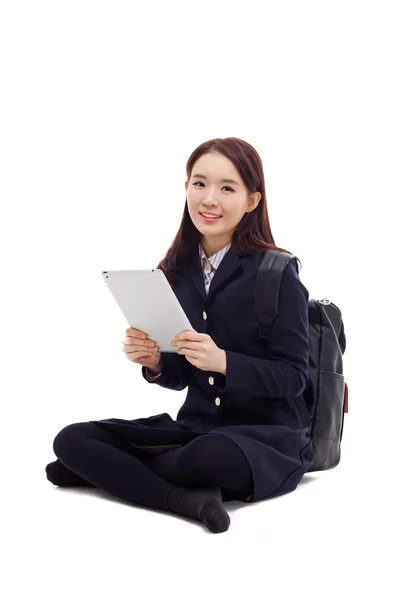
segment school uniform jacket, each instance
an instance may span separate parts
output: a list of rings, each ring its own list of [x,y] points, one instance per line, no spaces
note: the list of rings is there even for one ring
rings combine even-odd
[[[253,308],[257,269],[264,255],[264,250],[248,256],[236,253],[230,244],[208,259],[200,245],[198,254],[187,267],[174,291],[193,327],[198,332],[209,334],[217,346],[226,352],[226,374],[201,370],[190,363],[183,354],[162,352],[162,373],[154,377],[147,368],[142,367],[142,375],[151,384],[179,391],[187,389],[186,399],[173,420],[168,413],[130,420],[112,418],[93,422],[101,424],[144,451],[153,453],[185,444],[199,435],[210,433],[224,435],[236,443],[247,457],[253,475],[253,493],[240,499],[249,502],[256,501],[293,491],[312,463],[313,451],[310,436],[302,418],[303,393],[308,383],[309,353],[308,322],[308,291],[300,279],[292,260],[287,264],[282,277],[277,316],[268,343],[257,335],[258,323]]]

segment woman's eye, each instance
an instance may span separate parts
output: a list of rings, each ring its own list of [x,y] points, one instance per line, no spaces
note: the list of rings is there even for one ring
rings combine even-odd
[[[232,191],[233,192],[235,191],[229,186],[224,186],[224,188],[226,188]],[[203,186],[203,182],[196,182],[192,184],[195,186],[197,185],[195,184],[202,184]]]

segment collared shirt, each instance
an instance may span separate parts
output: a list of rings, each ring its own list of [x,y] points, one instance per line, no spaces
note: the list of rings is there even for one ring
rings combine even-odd
[[[229,242],[226,246],[210,257],[207,257],[201,244],[199,246],[199,252],[202,266],[205,285],[205,289],[208,296],[210,284],[215,272],[231,245]]]
[[[227,252],[231,246],[231,241],[226,246],[208,258],[200,242],[199,247],[199,252],[203,273],[206,294],[208,295],[209,290],[211,282],[216,270]],[[162,375],[160,374],[154,375],[150,375],[149,371],[150,370],[146,369],[145,374],[148,381],[153,381]]]

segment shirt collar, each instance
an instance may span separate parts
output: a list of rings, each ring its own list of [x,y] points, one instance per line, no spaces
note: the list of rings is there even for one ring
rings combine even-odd
[[[213,269],[217,269],[218,266],[231,246],[231,241],[226,246],[211,256],[207,257],[201,244],[199,244],[199,253],[201,261],[202,266],[204,267],[204,262],[208,260],[211,265]]]

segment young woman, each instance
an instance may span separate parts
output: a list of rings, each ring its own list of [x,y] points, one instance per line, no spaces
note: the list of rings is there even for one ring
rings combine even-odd
[[[258,337],[258,323],[253,310],[256,273],[264,254],[271,249],[285,250],[275,246],[268,218],[262,162],[256,150],[243,140],[232,137],[204,142],[192,154],[187,162],[186,200],[181,225],[169,250],[157,268],[162,269],[194,328],[178,333],[173,343],[178,353],[159,352],[153,341],[141,337],[142,332],[131,328],[127,330],[123,349],[128,359],[142,366],[142,376],[151,383],[175,390],[189,389],[175,420],[167,413],[129,420],[114,418],[71,424],[62,429],[54,439],[53,448],[58,459],[46,466],[47,477],[53,484],[61,486],[95,486],[123,499],[201,521],[214,533],[226,531],[231,523],[222,501],[233,500],[252,502],[293,491],[312,463],[313,451],[309,433],[302,420],[299,402],[308,383],[309,353],[308,322],[308,291],[300,280],[293,259],[288,262],[282,276],[277,317],[266,349],[265,341]]]

